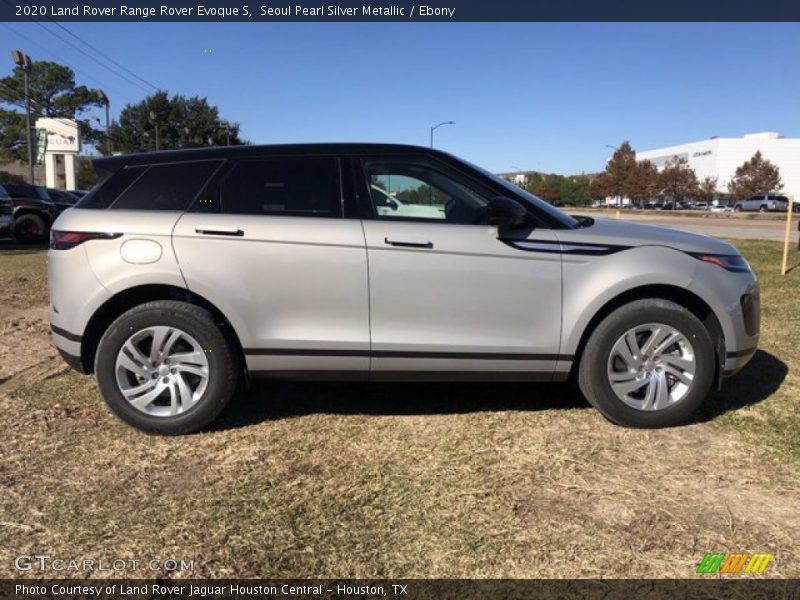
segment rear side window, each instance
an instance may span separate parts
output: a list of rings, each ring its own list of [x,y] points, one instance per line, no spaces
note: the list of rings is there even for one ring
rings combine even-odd
[[[0,198],[7,198],[9,197],[8,194],[5,189],[1,184],[0,187]]]
[[[318,217],[341,217],[341,200],[338,159],[332,158],[310,158],[306,159],[270,159],[242,160],[235,164],[222,182],[220,188],[220,198],[222,213],[233,214],[301,216]]]
[[[175,163],[152,166],[121,193],[117,199],[109,207],[115,209],[182,211],[186,210],[219,165],[221,161],[202,161],[198,162]]]
[[[107,209],[121,193],[126,189],[140,176],[146,171],[147,167],[143,166],[138,167],[124,168],[118,171],[96,186],[81,199],[75,206],[79,208],[98,209]]]

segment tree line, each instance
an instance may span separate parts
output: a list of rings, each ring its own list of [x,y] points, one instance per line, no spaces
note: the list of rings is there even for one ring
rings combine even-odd
[[[634,202],[640,202],[656,199],[667,201],[685,200],[710,202],[720,195],[717,176],[699,179],[684,157],[674,157],[660,169],[648,159],[637,162],[635,152],[629,142],[625,140],[616,150],[607,163],[604,171],[598,174],[567,176],[556,174],[531,173],[519,184],[526,190],[551,203],[558,205],[580,205],[593,199],[614,198],[627,198]],[[757,194],[778,191],[783,187],[778,167],[764,158],[760,152],[756,152],[753,157],[737,168],[728,186],[727,194],[736,199],[745,199]]]
[[[671,200],[692,200],[710,202],[719,194],[717,177],[709,177],[699,180],[685,157],[673,157],[660,169],[649,160],[636,161],[635,153],[629,142],[625,141],[616,150],[606,165],[606,169],[592,180],[589,191],[591,198],[628,198],[635,202],[652,199]],[[783,187],[778,167],[765,159],[758,150],[753,157],[738,167],[728,185],[728,194],[735,199],[745,199],[757,194],[778,191]]]
[[[72,68],[50,61],[32,61],[29,73],[29,91],[32,127],[38,118],[45,117],[75,120],[78,124],[83,142],[94,145],[100,154],[141,152],[156,149],[156,140],[160,149],[173,149],[187,146],[210,145],[238,145],[248,143],[241,138],[239,124],[222,118],[217,107],[209,103],[207,98],[195,96],[170,95],[165,91],[158,91],[138,102],[128,103],[121,111],[117,120],[111,123],[107,131],[99,115],[104,105],[96,90],[77,83]],[[27,159],[26,113],[23,69],[17,65],[9,75],[0,79],[0,164]]]

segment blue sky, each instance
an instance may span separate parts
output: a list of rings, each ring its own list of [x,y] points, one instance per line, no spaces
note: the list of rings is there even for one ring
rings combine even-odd
[[[430,125],[449,119],[457,123],[436,131],[436,145],[495,171],[511,171],[511,166],[564,173],[601,170],[610,151],[606,146],[627,139],[640,150],[715,136],[734,136],[771,129],[793,137],[800,136],[800,24],[637,24],[341,23],[153,24],[69,23],[69,29],[145,79],[174,93],[207,96],[225,117],[241,123],[244,136],[256,143],[320,141],[382,141],[427,145]],[[112,74],[56,37],[55,33],[80,44],[55,26],[13,23],[0,28],[4,57],[11,48],[21,48],[35,59],[56,60],[76,68],[78,83],[104,88],[112,101],[112,116],[126,103],[142,99],[146,91]]]

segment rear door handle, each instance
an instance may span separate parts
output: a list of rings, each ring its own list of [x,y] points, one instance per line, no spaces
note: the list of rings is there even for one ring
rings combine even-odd
[[[433,243],[429,241],[424,241],[416,239],[392,240],[387,237],[385,239],[385,244],[397,247],[403,247],[420,248],[433,249]]]
[[[235,236],[240,237],[244,235],[245,232],[236,227],[205,226],[198,226],[195,230],[196,234],[209,235],[214,235]]]

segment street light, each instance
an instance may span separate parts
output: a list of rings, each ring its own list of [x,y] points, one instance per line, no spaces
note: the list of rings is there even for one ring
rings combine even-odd
[[[456,123],[453,121],[444,121],[430,128],[430,147],[433,148],[433,141],[434,131],[440,127],[444,125],[453,125]]]
[[[158,151],[160,150],[159,137],[159,127],[156,118],[155,112],[151,110],[149,114],[151,122],[153,123],[155,130],[155,150]]]
[[[12,61],[23,70],[24,82],[24,90],[26,109],[27,141],[27,148],[30,184],[34,184],[33,142],[32,135],[30,98],[29,91],[29,74],[31,66],[31,60],[29,56],[18,50],[12,50]]]
[[[106,154],[111,154],[112,149],[111,142],[109,124],[109,112],[110,102],[108,96],[101,90],[95,90],[95,94],[98,99],[105,107],[105,126],[106,134],[105,145]]]

